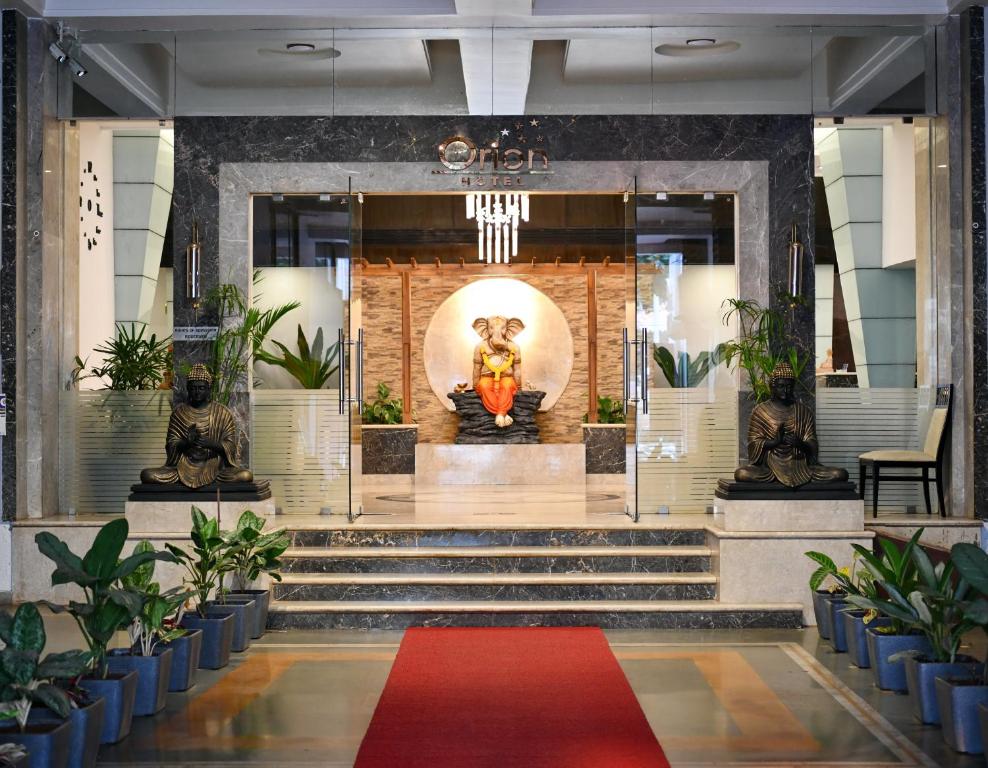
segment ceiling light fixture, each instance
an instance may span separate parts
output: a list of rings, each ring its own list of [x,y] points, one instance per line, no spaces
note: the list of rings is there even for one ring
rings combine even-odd
[[[334,47],[317,48],[314,44],[298,42],[287,43],[284,48],[259,48],[257,52],[261,57],[276,58],[285,58],[319,60],[328,60],[338,58],[342,53]]]
[[[476,219],[478,227],[478,260],[488,263],[510,263],[511,256],[517,256],[518,248],[518,230],[519,220],[529,222],[529,199],[527,193],[468,193],[466,197],[466,219]]]
[[[661,201],[667,201],[668,199],[668,194],[665,192],[657,192],[656,195],[656,200]]]
[[[683,43],[664,43],[655,47],[655,54],[673,57],[691,57],[721,55],[732,53],[740,49],[741,44],[735,41],[718,41],[712,38],[695,38],[687,40]]]
[[[62,63],[67,59],[68,55],[60,46],[58,42],[52,42],[49,46],[49,51],[52,56],[58,63]]]
[[[88,70],[74,58],[69,58],[68,63],[73,74],[80,78],[88,74]]]
[[[84,66],[73,56],[73,52],[78,52],[81,48],[78,40],[68,34],[68,29],[60,22],[58,26],[58,40],[49,44],[48,51],[58,64],[68,63],[71,70],[77,77],[84,77],[88,72]]]
[[[316,46],[312,43],[298,42],[291,42],[286,45],[286,50],[290,52],[309,52],[314,51]]]

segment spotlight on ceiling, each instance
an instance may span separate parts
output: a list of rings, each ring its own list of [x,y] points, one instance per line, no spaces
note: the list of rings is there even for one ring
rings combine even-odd
[[[311,43],[299,42],[289,42],[286,46],[286,50],[290,52],[311,52],[315,50],[315,45]]]
[[[332,195],[328,193],[321,193],[318,198],[320,202],[331,202]]]
[[[655,54],[673,57],[693,57],[729,54],[739,50],[741,44],[735,41],[719,41],[713,38],[691,38],[682,43],[664,43],[655,47]]]
[[[71,70],[75,76],[81,78],[88,74],[88,70],[79,62],[75,59],[70,57],[68,61]]]
[[[667,201],[668,199],[668,194],[665,192],[657,192],[656,195],[656,200],[661,201]]]
[[[713,192],[704,192],[703,197],[705,201],[713,201],[715,198],[715,193]]]
[[[59,63],[65,62],[69,55],[63,50],[58,42],[52,42],[48,49],[53,58]]]
[[[278,193],[274,193],[272,196],[272,203],[283,203],[285,198],[284,194]]]
[[[289,42],[282,48],[259,48],[257,52],[262,57],[286,60],[290,59],[313,60],[328,60],[337,58],[341,55],[340,51],[332,47],[317,48],[315,44],[302,42]]]

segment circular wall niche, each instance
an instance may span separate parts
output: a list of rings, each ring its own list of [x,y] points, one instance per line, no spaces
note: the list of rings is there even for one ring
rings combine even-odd
[[[512,339],[520,346],[524,389],[546,391],[540,410],[547,411],[553,407],[566,387],[572,372],[574,357],[572,335],[567,321],[559,307],[545,294],[521,280],[506,278],[487,278],[477,280],[459,289],[444,300],[430,320],[424,339],[424,360],[427,378],[431,389],[448,410],[454,410],[453,402],[447,396],[457,384],[466,383],[472,386],[473,351],[481,340],[471,325],[476,318],[499,315],[519,318],[526,327]]]

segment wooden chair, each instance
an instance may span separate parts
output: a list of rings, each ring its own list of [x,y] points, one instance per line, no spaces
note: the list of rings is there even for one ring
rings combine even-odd
[[[921,451],[897,450],[877,450],[859,455],[859,497],[864,500],[868,466],[872,467],[872,495],[873,517],[878,517],[879,481],[906,482],[922,482],[927,515],[932,514],[929,484],[935,482],[940,517],[946,517],[943,484],[943,460],[947,443],[946,438],[951,418],[952,384],[937,387],[936,401]],[[885,469],[920,469],[922,474],[890,475],[880,474]],[[935,472],[935,478],[930,476],[931,469]]]

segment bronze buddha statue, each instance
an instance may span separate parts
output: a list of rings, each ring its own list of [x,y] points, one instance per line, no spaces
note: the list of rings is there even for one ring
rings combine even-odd
[[[816,432],[815,416],[811,409],[796,400],[794,396],[796,380],[793,368],[784,362],[777,365],[773,371],[770,383],[772,398],[754,407],[749,426],[748,439],[748,457],[750,464],[736,469],[735,481],[746,483],[778,483],[794,489],[812,482],[846,482],[849,474],[844,469],[821,466],[818,462],[819,449]]]
[[[166,463],[163,467],[143,469],[140,480],[145,484],[179,484],[191,489],[199,489],[214,483],[253,483],[253,472],[240,466],[239,448],[236,423],[233,415],[227,407],[211,400],[212,375],[205,365],[195,364],[187,376],[188,402],[177,405],[170,416],[166,439]]]

